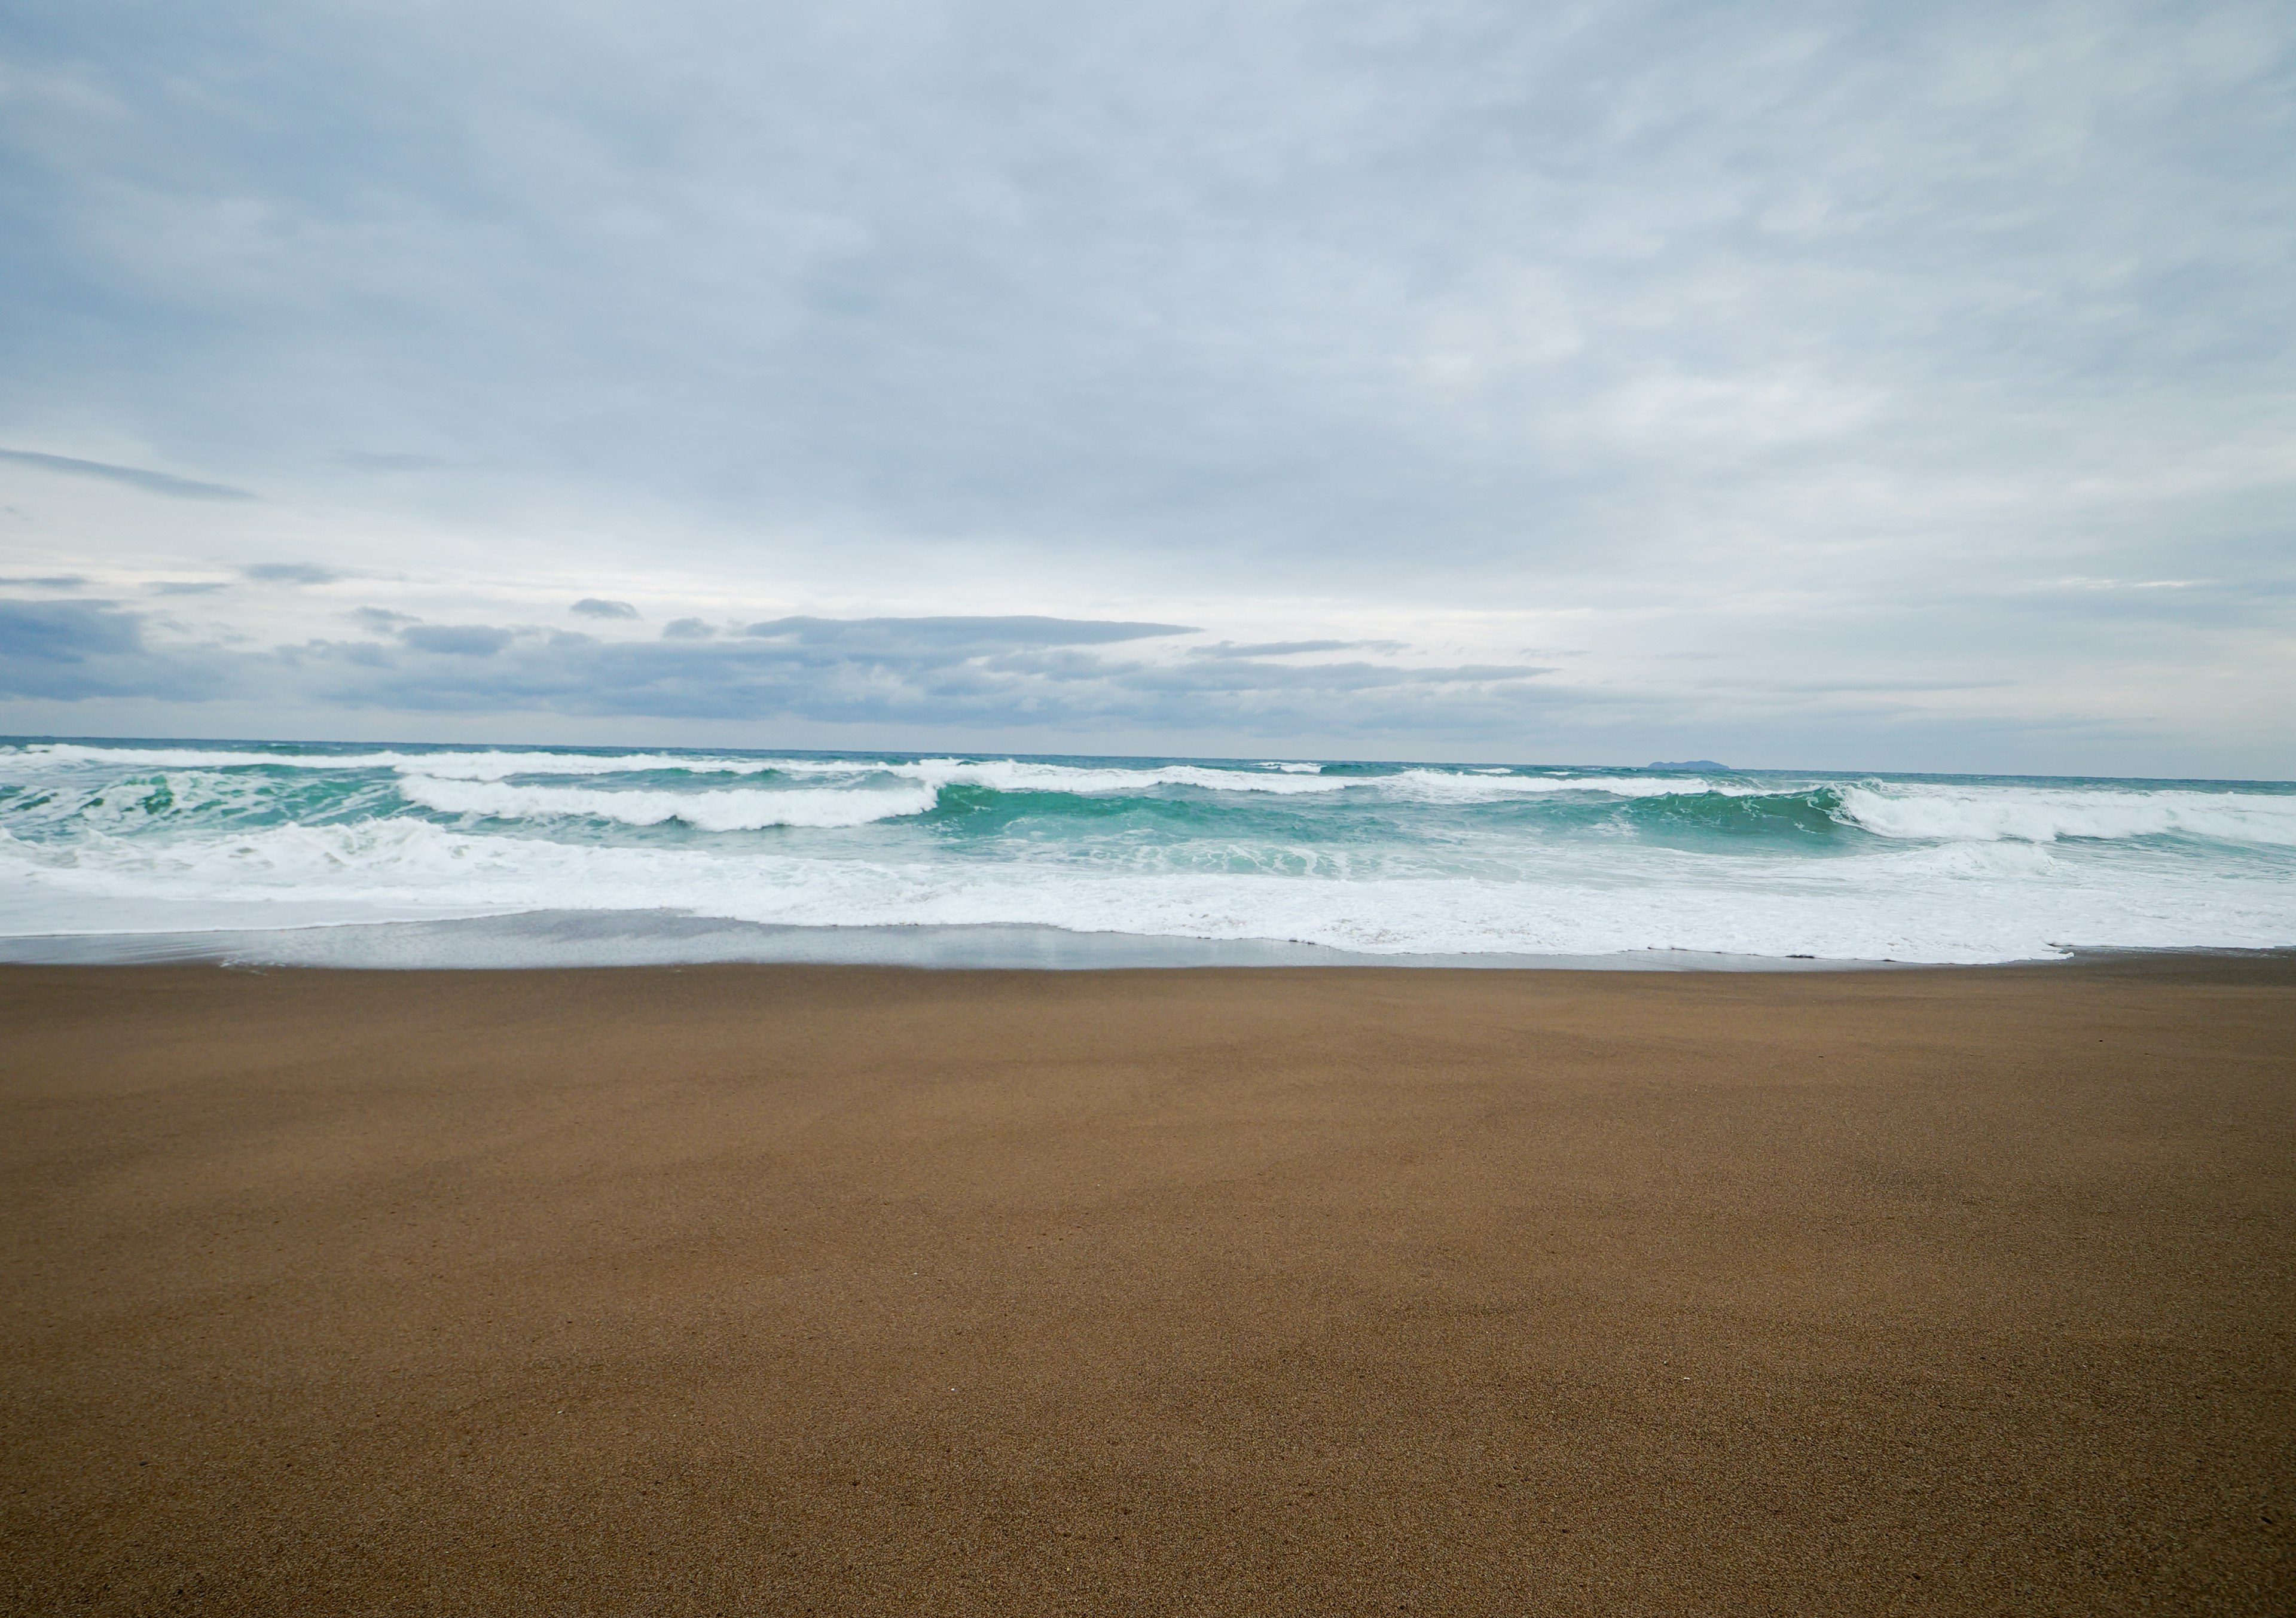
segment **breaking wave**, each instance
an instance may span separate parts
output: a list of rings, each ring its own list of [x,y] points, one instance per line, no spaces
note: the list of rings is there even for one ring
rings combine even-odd
[[[923,784],[905,789],[840,792],[713,789],[677,792],[521,785],[411,776],[398,783],[398,792],[409,801],[442,812],[512,821],[544,821],[570,818],[606,820],[638,828],[675,821],[707,832],[751,831],[777,826],[849,827],[890,818],[926,813],[937,805],[937,790]]]
[[[2296,946],[2296,791],[2263,784],[1866,776],[1355,763],[689,752],[35,743],[0,746],[0,935],[295,925],[561,910],[660,912],[801,926],[1013,924],[1174,937],[1300,940],[1370,953],[1600,954],[1648,949],[1943,962],[2036,958],[2074,948]]]
[[[1839,813],[1843,819],[1875,834],[1894,839],[2047,842],[2066,839],[2117,839],[2173,836],[2296,848],[2296,796],[2182,790],[2070,790],[2026,786],[2005,789],[1858,786],[1841,788]]]

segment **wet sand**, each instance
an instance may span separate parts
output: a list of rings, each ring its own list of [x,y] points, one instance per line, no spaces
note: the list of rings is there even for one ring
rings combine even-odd
[[[235,972],[209,967],[0,968],[0,1607],[23,1613],[2280,1613],[2296,1598],[2296,961],[2137,959],[2038,968],[1771,975],[1329,970],[1004,973],[775,966],[455,973]]]

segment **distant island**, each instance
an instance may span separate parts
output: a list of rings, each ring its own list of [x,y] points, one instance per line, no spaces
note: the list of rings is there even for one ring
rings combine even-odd
[[[1689,760],[1672,761],[1653,761],[1644,768],[1650,769],[1702,770],[1726,771],[1732,767],[1710,760]]]

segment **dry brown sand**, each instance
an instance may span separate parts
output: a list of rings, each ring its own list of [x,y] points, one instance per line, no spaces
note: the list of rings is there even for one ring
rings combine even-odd
[[[1029,973],[772,967],[487,973],[243,973],[194,967],[0,970],[0,1415],[6,1441],[0,1606],[23,1613],[2287,1613],[2296,1610],[2296,962],[2267,959],[1788,976],[1326,970]]]

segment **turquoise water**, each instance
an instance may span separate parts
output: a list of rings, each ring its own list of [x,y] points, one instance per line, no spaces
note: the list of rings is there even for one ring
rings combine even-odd
[[[1375,955],[1597,956],[1656,950],[1844,960],[1986,961],[2048,957],[2075,948],[2256,948],[2296,945],[2296,788],[2279,784],[1915,776],[1327,761],[58,741],[0,742],[0,936],[251,930],[576,911],[641,919],[667,914],[785,927],[1021,926],[1169,939],[1296,941]]]

